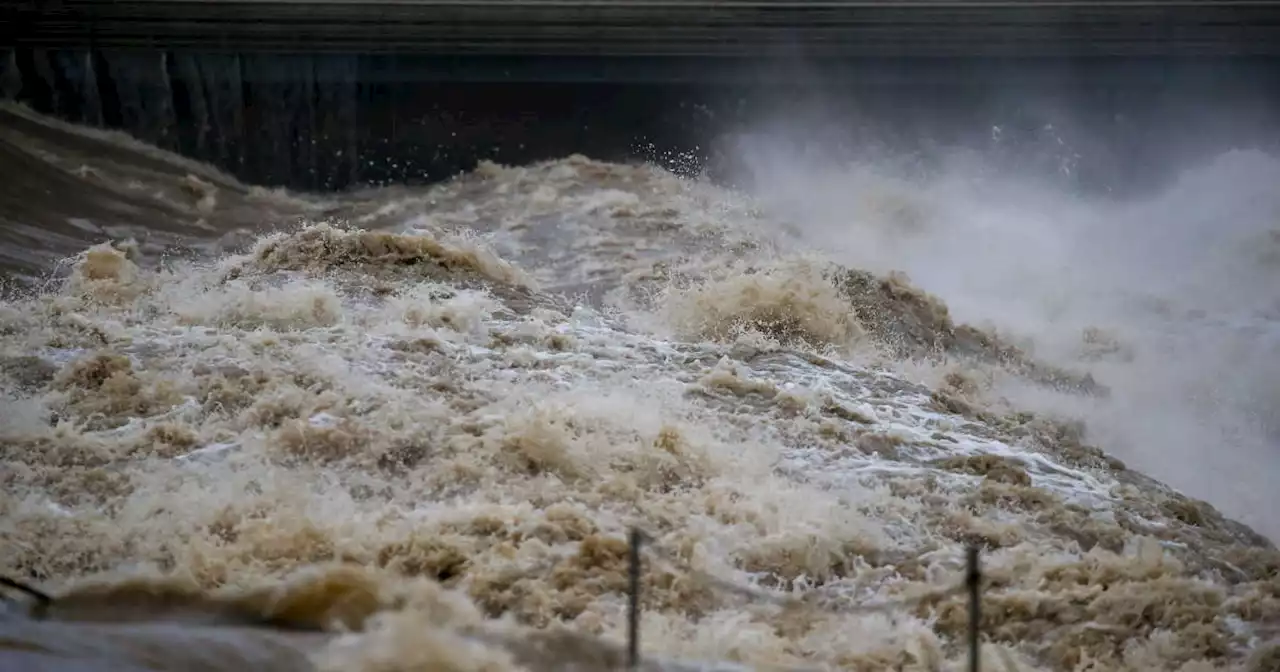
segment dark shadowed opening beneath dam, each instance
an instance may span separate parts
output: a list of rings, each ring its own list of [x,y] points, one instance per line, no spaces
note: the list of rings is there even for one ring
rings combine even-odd
[[[1273,137],[1280,109],[1280,68],[1266,58],[1158,59],[869,59],[756,63],[738,59],[529,57],[521,58],[328,54],[294,55],[176,51],[19,48],[6,53],[3,79],[6,96],[68,121],[125,131],[144,141],[220,167],[248,183],[324,192],[368,185],[433,183],[473,168],[480,159],[518,165],[579,152],[606,161],[646,160],[675,170],[706,169],[713,177],[729,168],[724,139],[773,124],[795,129],[822,128],[822,151],[883,151],[929,163],[939,152],[968,147],[1014,169],[1039,173],[1088,191],[1125,194],[1167,181],[1173,167],[1205,155]]]

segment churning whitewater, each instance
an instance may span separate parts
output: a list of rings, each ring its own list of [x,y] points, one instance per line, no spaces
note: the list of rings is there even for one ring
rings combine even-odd
[[[120,136],[66,125],[13,106],[1,110],[3,253],[12,284],[0,309],[0,477],[0,572],[55,595],[46,606],[15,592],[0,614],[0,669],[458,671],[617,669],[623,658],[628,527],[642,527],[675,561],[645,563],[642,644],[648,669],[962,670],[967,605],[951,588],[962,582],[965,544],[984,546],[984,664],[991,670],[1275,670],[1280,663],[1280,554],[1266,537],[1134,469],[1091,439],[1090,408],[1137,408],[1122,377],[1106,378],[1144,353],[1102,324],[1073,332],[1078,358],[1040,355],[1012,329],[964,325],[907,274],[848,265],[837,244],[820,251],[760,200],[645,165],[606,164],[578,156],[520,168],[490,164],[431,189],[378,189],[324,199],[257,188]],[[846,212],[892,238],[929,226],[928,204],[896,186]],[[707,577],[794,599],[766,603],[721,589]],[[858,607],[907,598],[907,608],[869,613]],[[1018,407],[1015,389],[1038,406]]]

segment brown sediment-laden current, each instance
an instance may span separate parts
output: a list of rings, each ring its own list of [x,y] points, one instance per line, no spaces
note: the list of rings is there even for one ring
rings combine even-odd
[[[609,165],[578,156],[522,168],[490,165],[431,189],[380,189],[325,199],[262,190],[124,138],[67,126],[10,106],[1,112],[3,255],[13,282],[0,309],[0,572],[53,595],[46,605],[14,590],[0,615],[0,670],[607,670],[621,667],[626,626],[627,529],[637,525],[681,564],[646,562],[641,629],[646,669],[960,670],[965,659],[966,600],[948,590],[963,580],[965,545],[984,547],[984,664],[991,670],[1280,670],[1280,554],[1265,537],[1207,504],[1143,475],[1090,438],[1088,422],[1019,407],[996,391],[1018,387],[1105,406],[1123,395],[1088,364],[1136,356],[1101,324],[1076,342],[1087,358],[1039,357],[1014,335],[958,322],[943,302],[901,273],[864,271],[800,246],[752,199],[643,165]],[[886,197],[870,208],[908,230],[928,216]],[[792,600],[760,602],[718,588],[707,576]],[[857,606],[915,597],[904,609],[870,613]]]

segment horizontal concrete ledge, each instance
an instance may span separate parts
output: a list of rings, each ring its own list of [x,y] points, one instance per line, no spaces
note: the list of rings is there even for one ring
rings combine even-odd
[[[666,56],[756,58],[766,55],[829,58],[963,57],[1280,56],[1280,1],[1175,2],[1108,0],[1077,2],[1034,0],[983,2],[961,0],[805,1],[514,0],[344,0],[30,0],[0,9],[17,46],[44,48],[137,48],[312,53],[339,52],[474,56]]]

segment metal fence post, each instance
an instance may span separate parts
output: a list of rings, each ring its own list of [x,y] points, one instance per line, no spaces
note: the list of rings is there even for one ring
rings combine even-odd
[[[969,666],[970,672],[980,672],[980,646],[981,600],[980,590],[981,578],[979,562],[979,551],[977,545],[972,545],[967,548],[967,569],[966,582],[969,594],[969,627],[968,631],[969,649]]]
[[[642,535],[638,528],[633,527],[630,533],[629,584],[628,635],[628,665],[630,670],[636,670],[639,666],[639,637],[640,603],[641,551]]]

